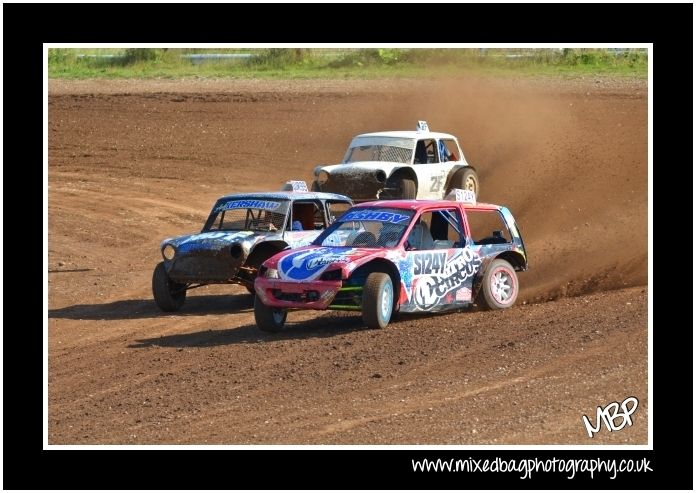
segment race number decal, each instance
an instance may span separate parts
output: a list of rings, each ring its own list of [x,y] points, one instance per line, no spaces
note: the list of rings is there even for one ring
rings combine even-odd
[[[443,178],[442,174],[437,176],[432,176],[431,179],[431,185],[430,190],[431,192],[435,192],[439,191],[442,187]]]

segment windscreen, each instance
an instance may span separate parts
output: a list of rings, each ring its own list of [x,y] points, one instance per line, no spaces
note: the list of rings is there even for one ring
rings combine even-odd
[[[215,205],[206,224],[205,231],[279,231],[283,229],[285,224],[289,206],[289,200],[277,199],[236,198],[219,200]]]
[[[376,248],[390,248],[396,246],[400,241],[414,214],[412,210],[385,208],[373,208],[362,207],[351,209],[343,215],[312,243],[321,246],[338,246]]]
[[[351,143],[343,162],[348,163],[371,161],[394,162],[408,164],[412,163],[413,150],[415,145],[413,139],[408,139],[397,137],[356,137]]]

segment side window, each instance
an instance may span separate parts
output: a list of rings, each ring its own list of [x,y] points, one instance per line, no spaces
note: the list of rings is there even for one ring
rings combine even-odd
[[[337,219],[352,207],[351,204],[341,201],[336,201],[327,200],[326,205],[329,225]]]
[[[511,236],[506,224],[501,214],[497,211],[467,210],[467,219],[473,241],[476,245],[509,243],[511,240]]]
[[[292,213],[290,231],[294,231],[324,229],[326,227],[326,223],[323,210],[319,203],[313,202],[295,202],[292,207]]]
[[[424,139],[417,141],[414,157],[414,164],[420,164],[435,163],[439,162],[438,156],[437,143],[435,139]]]
[[[437,248],[452,248],[463,247],[465,244],[465,238],[463,224],[460,212],[456,209],[443,209],[432,214],[432,221],[430,229]]]
[[[408,243],[408,249],[413,250],[421,250],[444,249],[464,246],[462,222],[459,212],[455,209],[445,209],[441,210],[424,212],[419,218],[414,225],[407,239]]]
[[[453,139],[444,139],[439,142],[438,148],[440,155],[440,162],[457,161],[459,158],[457,145]]]
[[[325,211],[321,203],[314,203],[314,230],[321,230],[325,229],[328,225],[326,219]]]

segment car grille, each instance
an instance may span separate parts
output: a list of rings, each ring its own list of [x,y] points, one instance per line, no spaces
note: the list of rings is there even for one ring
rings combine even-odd
[[[225,261],[221,258],[212,256],[194,256],[190,257],[176,258],[168,274],[173,280],[194,282],[203,281],[224,281],[229,280],[237,274],[238,267],[231,257]]]
[[[376,199],[378,191],[385,185],[378,182],[375,177],[374,171],[363,172],[355,171],[356,172],[333,173],[330,175],[328,181],[321,186],[321,192],[338,193],[347,195],[354,199]]]

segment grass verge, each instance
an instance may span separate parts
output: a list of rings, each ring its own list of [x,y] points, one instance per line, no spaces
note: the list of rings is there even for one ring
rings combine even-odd
[[[218,78],[265,78],[269,79],[344,78],[368,79],[381,78],[435,77],[459,75],[464,73],[487,74],[502,76],[555,76],[570,77],[596,75],[605,75],[647,78],[647,50],[570,49],[566,50],[534,49],[517,50],[509,49],[262,49],[252,50],[224,49],[217,50],[187,49],[70,49],[51,48],[49,52],[49,77],[71,79],[116,78],[174,78],[191,77]]]

